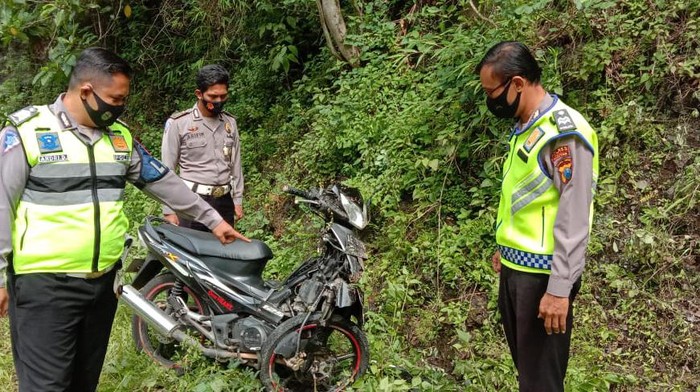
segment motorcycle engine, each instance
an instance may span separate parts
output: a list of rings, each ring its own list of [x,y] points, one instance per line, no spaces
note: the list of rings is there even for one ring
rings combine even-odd
[[[272,329],[261,321],[252,317],[247,317],[235,323],[233,327],[232,334],[234,338],[240,341],[241,348],[246,351],[259,351],[261,348],[263,343]]]

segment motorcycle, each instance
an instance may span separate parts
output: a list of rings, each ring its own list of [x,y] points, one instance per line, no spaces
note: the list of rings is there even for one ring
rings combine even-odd
[[[369,344],[362,329],[363,321],[362,293],[356,285],[362,274],[367,256],[364,244],[353,230],[362,230],[368,223],[367,205],[357,190],[335,184],[323,189],[300,190],[286,186],[282,190],[294,196],[296,204],[303,204],[325,221],[319,255],[305,260],[281,283],[263,280],[262,273],[266,264],[273,256],[269,247],[259,239],[248,243],[238,240],[224,246],[211,234],[172,225],[158,218],[148,217],[138,231],[139,240],[148,250],[146,258],[134,261],[127,271],[137,272],[131,284],[118,287],[119,298],[133,310],[132,333],[137,347],[163,366],[183,372],[183,366],[178,362],[189,349],[220,361],[236,360],[259,369],[260,378],[266,389],[272,391],[314,390],[339,391],[350,385],[367,371],[369,360]]]

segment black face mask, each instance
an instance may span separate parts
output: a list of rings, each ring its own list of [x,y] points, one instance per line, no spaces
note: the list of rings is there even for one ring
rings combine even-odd
[[[93,89],[93,94],[97,104],[97,110],[94,109],[88,104],[86,99],[81,100],[90,118],[96,126],[98,128],[103,128],[113,124],[117,119],[125,110],[125,105],[113,105],[109,104],[100,98]]]
[[[521,92],[518,92],[513,104],[508,104],[507,97],[509,89],[512,79],[509,79],[504,86],[503,92],[495,98],[487,96],[486,101],[489,111],[498,118],[506,119],[515,118],[519,103]]]
[[[205,108],[209,111],[215,115],[219,115],[223,110],[223,108],[226,102],[226,100],[221,101],[217,102],[212,102],[208,101],[203,98],[202,99],[201,98],[202,102],[203,103]]]

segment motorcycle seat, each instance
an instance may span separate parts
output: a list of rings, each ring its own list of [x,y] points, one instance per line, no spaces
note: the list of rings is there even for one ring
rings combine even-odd
[[[257,240],[248,243],[241,240],[237,240],[229,244],[223,245],[213,234],[164,223],[154,229],[167,240],[189,252],[202,256],[209,256],[219,258],[240,260],[241,261],[255,261],[268,260],[273,257],[272,251],[264,242]]]

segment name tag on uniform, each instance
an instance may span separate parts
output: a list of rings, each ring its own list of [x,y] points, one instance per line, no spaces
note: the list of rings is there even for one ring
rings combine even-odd
[[[112,145],[116,153],[117,152],[128,152],[129,150],[128,144],[127,144],[125,139],[124,136],[120,135],[110,135],[109,137]]]
[[[114,160],[117,162],[122,162],[129,161],[130,159],[129,154],[114,154]]]
[[[68,160],[68,158],[67,154],[55,154],[51,155],[43,155],[38,158],[38,162],[41,163],[48,163],[63,162]]]

